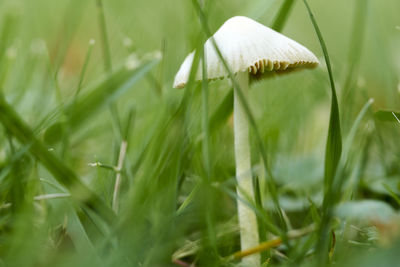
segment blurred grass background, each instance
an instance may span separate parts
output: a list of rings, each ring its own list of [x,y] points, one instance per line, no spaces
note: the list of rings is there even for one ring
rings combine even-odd
[[[203,156],[202,103],[201,88],[195,85],[188,91],[172,89],[173,78],[185,56],[195,48],[202,33],[197,13],[190,0],[104,1],[102,10],[97,1],[65,0],[0,0],[0,87],[7,102],[2,108],[3,126],[0,136],[0,262],[3,266],[89,266],[94,264],[108,266],[176,266],[171,255],[180,256],[181,265],[194,262],[199,266],[214,266],[235,264],[221,259],[240,249],[236,218],[232,122],[228,108],[212,116],[231,89],[226,80],[209,83],[209,115],[217,122],[210,124],[210,166],[208,171]],[[373,114],[379,110],[399,111],[400,69],[400,3],[396,0],[375,1],[371,0],[335,1],[309,0],[329,50],[338,96],[345,151],[350,151],[341,177],[344,181],[332,226],[334,233],[329,241],[331,256],[329,262],[354,266],[391,266],[397,260],[399,217],[399,123],[389,114],[390,121],[383,121]],[[319,223],[323,192],[323,176],[325,145],[328,132],[330,101],[330,86],[319,42],[302,1],[295,1],[282,30],[284,34],[306,46],[320,58],[321,66],[315,70],[255,82],[250,93],[249,103],[266,147],[268,158],[278,189],[278,196],[290,230]],[[226,20],[235,15],[247,15],[265,25],[272,25],[284,0],[250,1],[223,0],[210,2],[207,17],[212,33]],[[270,265],[321,265],[314,256],[317,234],[311,234],[269,251]],[[281,226],[272,206],[260,158],[253,142],[254,175],[260,177],[266,223]],[[110,214],[115,180],[118,173],[122,175],[118,214],[107,221],[97,214]],[[18,137],[15,117],[3,115],[14,109],[33,131],[33,135]],[[98,199],[79,195],[82,190],[63,182],[72,176],[82,180]],[[357,115],[371,97],[375,100],[359,123],[355,123]],[[123,142],[128,144],[121,169],[115,168],[121,160],[120,149]],[[104,12],[107,38],[103,39],[100,10]],[[81,202],[93,203],[105,212],[96,213],[91,205],[81,206]],[[346,143],[352,126],[356,131],[355,138]]]

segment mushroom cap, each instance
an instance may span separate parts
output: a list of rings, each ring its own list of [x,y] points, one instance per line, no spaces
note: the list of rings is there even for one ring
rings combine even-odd
[[[260,78],[272,73],[285,73],[298,68],[312,68],[317,66],[319,62],[315,55],[302,45],[279,33],[249,18],[242,16],[237,16],[231,18],[224,23],[213,36],[225,60],[233,73],[248,71],[253,77]],[[207,66],[207,76],[209,80],[227,77],[228,73],[218,55],[215,49],[211,39],[207,39],[204,48]],[[188,80],[194,56],[194,51],[187,56],[175,77],[174,84],[174,88],[183,88],[186,84]],[[202,72],[200,67],[196,74],[196,80],[202,80]]]

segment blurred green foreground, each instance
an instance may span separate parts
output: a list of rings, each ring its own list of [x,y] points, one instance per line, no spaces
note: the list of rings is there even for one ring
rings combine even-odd
[[[208,101],[204,101],[201,84],[194,83],[184,90],[172,89],[174,76],[187,54],[200,45],[205,36],[194,0],[153,0],[141,1],[119,0],[0,0],[0,266],[191,266],[235,266],[240,263],[229,256],[240,250],[236,211],[235,170],[233,149],[232,90],[227,80],[215,81],[208,84]],[[396,0],[362,0],[308,1],[328,48],[338,99],[343,147],[337,175],[331,186],[324,179],[324,167],[329,163],[325,156],[331,106],[331,89],[323,52],[303,1],[296,0],[203,1],[206,18],[212,34],[231,16],[244,15],[272,27],[307,47],[319,57],[321,64],[317,69],[255,82],[250,92],[249,104],[264,145],[271,175],[264,171],[258,142],[252,142],[253,175],[258,178],[261,206],[253,207],[258,213],[262,241],[282,237],[283,243],[262,253],[266,266],[398,266],[400,261],[400,119],[400,2]],[[307,231],[300,237],[290,238],[294,230]],[[334,188],[335,198],[328,198],[327,188]],[[328,235],[318,235],[325,224]],[[332,213],[324,214],[323,202]],[[279,207],[274,205],[273,196],[279,201]],[[115,189],[116,180],[120,182],[120,189]],[[271,191],[271,181],[277,189]]]

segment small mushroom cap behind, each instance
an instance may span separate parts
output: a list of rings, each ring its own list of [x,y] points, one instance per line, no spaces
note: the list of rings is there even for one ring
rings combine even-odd
[[[233,73],[248,71],[252,75],[258,78],[261,78],[272,72],[285,73],[300,67],[305,68],[312,68],[317,66],[319,62],[315,55],[305,47],[285,36],[249,18],[241,16],[236,16],[226,21],[213,36],[225,60]],[[205,54],[207,65],[207,76],[209,80],[227,77],[228,73],[225,69],[210,39],[205,42]],[[174,88],[183,88],[186,84],[188,80],[194,56],[194,51],[187,56],[175,77]],[[203,75],[199,67],[196,76],[196,80],[201,80]]]

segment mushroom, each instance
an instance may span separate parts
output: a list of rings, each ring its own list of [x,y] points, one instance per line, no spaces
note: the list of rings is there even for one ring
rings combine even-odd
[[[248,199],[250,203],[254,202],[254,193],[252,181],[248,122],[245,111],[237,90],[241,90],[244,97],[247,97],[250,79],[259,79],[276,74],[283,74],[299,69],[316,67],[319,63],[315,55],[302,45],[275,31],[249,18],[241,16],[231,18],[224,23],[213,36],[214,40],[230,70],[234,74],[239,88],[234,89],[234,140],[238,199]],[[259,240],[256,216],[253,210],[238,200],[238,213],[241,241],[241,249],[245,250],[258,245]],[[230,75],[220,58],[210,37],[205,43],[204,50],[208,80],[221,79]],[[187,56],[175,77],[174,88],[183,88],[188,80],[194,57],[194,51]],[[253,255],[243,259],[243,266],[260,266],[260,255]],[[202,80],[202,71],[199,67],[195,77],[197,81]]]

